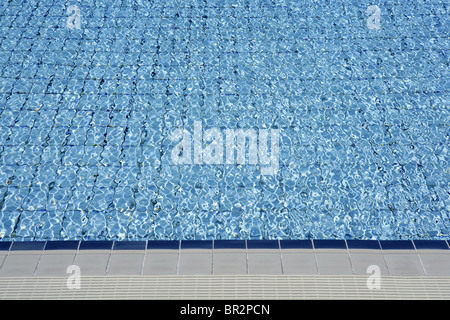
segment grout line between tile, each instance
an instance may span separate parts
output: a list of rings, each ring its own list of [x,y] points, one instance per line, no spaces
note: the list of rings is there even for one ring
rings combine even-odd
[[[246,260],[246,273],[248,276],[249,272],[249,266],[248,259],[249,261],[248,251],[248,247],[247,240],[245,240],[245,244]]]
[[[181,247],[181,240],[179,240],[179,244],[177,258],[176,274],[177,275],[179,275],[179,267],[180,263]]]
[[[74,257],[72,261],[72,265],[74,265],[76,260],[79,253],[79,252],[81,245],[81,241],[82,243],[81,239],[79,242],[78,240],[78,245],[76,249]]]
[[[380,248],[383,258],[384,261],[387,269],[388,271],[388,275],[391,276],[391,272],[385,256],[385,254],[381,245],[380,240],[376,240],[378,241],[378,244]]]
[[[34,276],[32,277],[36,276],[37,270],[40,264],[41,259],[44,252],[45,248],[47,244],[47,242],[45,242],[42,251],[41,249],[41,253],[38,259],[38,261],[35,268],[32,276]]]
[[[214,275],[214,255],[215,251],[214,246],[214,239],[212,239],[212,250],[211,265],[211,275]]]
[[[414,241],[412,241],[414,248],[414,250],[418,258],[422,268],[424,272],[425,276],[427,276],[427,272],[425,267],[415,245]]]
[[[281,273],[284,274],[285,274],[284,269],[283,260],[281,246],[280,240],[278,238],[278,246],[280,259],[281,267]]]
[[[147,241],[145,245],[143,252],[144,250],[144,254],[141,266],[140,275],[142,276],[144,271],[145,259],[146,261],[147,255]]]
[[[315,264],[316,268],[316,272],[319,276],[320,274],[320,270],[319,270],[317,258],[316,251],[315,247],[314,242],[313,240],[310,240],[312,244],[312,248],[314,256]]]

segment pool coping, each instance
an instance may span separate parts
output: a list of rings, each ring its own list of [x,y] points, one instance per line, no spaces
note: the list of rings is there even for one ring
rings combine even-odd
[[[88,250],[109,250],[113,251],[130,250],[171,250],[194,249],[207,249],[211,250],[224,249],[240,249],[244,250],[261,249],[271,249],[275,250],[292,249],[308,249],[312,250],[325,249],[337,249],[348,250],[352,249],[375,250],[450,250],[449,240],[379,240],[337,239],[308,239],[286,240],[282,239],[276,240],[250,240],[245,239],[241,240],[54,240],[32,241],[20,241],[14,240],[0,241],[0,252],[17,251],[30,251],[75,250],[79,251]]]
[[[0,241],[0,277],[67,275],[66,267],[73,265],[80,266],[84,275],[171,275],[258,274],[310,274],[359,275],[368,274],[374,264],[381,275],[394,276],[450,276],[450,246],[448,240],[333,240],[329,239],[303,240],[146,240],[132,241],[98,240],[20,241]]]
[[[165,281],[173,288],[167,292],[163,288],[160,295],[166,299],[195,296],[211,289],[208,298],[222,297],[220,290],[216,291],[210,286],[225,286],[224,281],[231,281],[236,286],[223,288],[228,292],[224,297],[259,297],[257,288],[243,288],[241,282],[262,287],[268,282],[272,291],[266,293],[266,297],[275,298],[340,298],[339,290],[349,298],[415,298],[417,290],[424,290],[424,297],[435,289],[437,282],[443,286],[429,297],[450,299],[450,248],[448,240],[359,240],[329,239],[299,240],[126,240],[0,241],[0,284],[4,284],[3,298],[8,299],[16,297],[49,298],[71,297],[78,299],[102,291],[105,297],[121,292],[117,297],[139,297],[152,299],[159,298],[152,290],[134,285],[140,279],[151,286],[156,286]],[[77,268],[83,289],[77,293],[66,286]],[[371,276],[380,276],[383,291],[376,292],[368,289],[367,284]],[[109,282],[117,286],[117,291],[110,291]],[[182,295],[177,295],[179,286],[186,289]],[[306,287],[311,291],[309,296],[299,288]],[[39,291],[45,293],[42,297],[33,294]],[[287,295],[273,295],[288,290]],[[292,285],[292,281],[298,281],[298,288]],[[363,295],[353,294],[355,289]],[[59,288],[57,292],[52,291],[55,286]],[[316,291],[310,289],[322,286]],[[402,286],[410,282],[406,289]],[[29,286],[32,292],[26,291]]]

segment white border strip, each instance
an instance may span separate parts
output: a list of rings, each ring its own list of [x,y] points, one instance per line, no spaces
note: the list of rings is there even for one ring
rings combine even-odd
[[[0,299],[154,299],[169,299],[173,300],[186,299],[297,299],[424,299],[450,299],[450,277],[398,277],[386,276],[382,277],[380,289],[374,290],[367,289],[367,276],[303,276],[243,275],[233,276],[117,276],[82,277],[80,289],[68,289],[66,283],[67,278],[61,277],[30,277],[0,278]]]

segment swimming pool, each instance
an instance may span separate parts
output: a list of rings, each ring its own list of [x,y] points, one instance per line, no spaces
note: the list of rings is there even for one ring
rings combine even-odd
[[[0,4],[0,236],[3,240],[248,239],[449,239],[449,37],[449,6],[443,1],[279,1],[194,1],[88,0],[84,1],[12,0]]]

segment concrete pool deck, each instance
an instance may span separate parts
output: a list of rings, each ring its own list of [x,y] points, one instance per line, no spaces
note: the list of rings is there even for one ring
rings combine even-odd
[[[439,298],[450,299],[450,250],[447,242],[443,240],[395,241],[337,240],[247,240],[214,241],[65,241],[31,242],[0,242],[0,286],[4,288],[0,294],[1,299],[18,298],[117,298],[180,299],[186,295],[192,298],[266,298],[270,299],[351,298]],[[66,283],[73,273],[67,268],[74,265],[78,268],[81,284],[79,289],[71,290]],[[370,290],[367,283],[374,274],[374,268],[378,271],[380,290]]]

